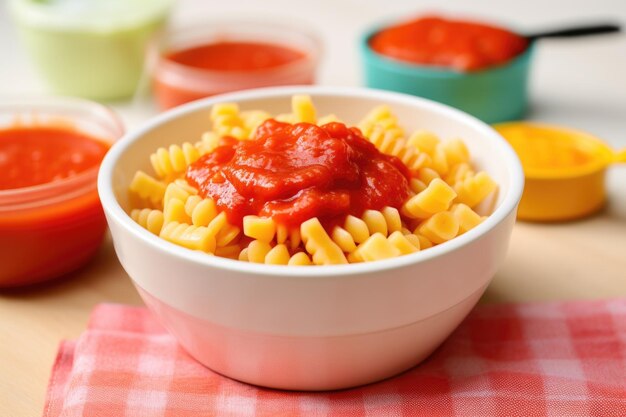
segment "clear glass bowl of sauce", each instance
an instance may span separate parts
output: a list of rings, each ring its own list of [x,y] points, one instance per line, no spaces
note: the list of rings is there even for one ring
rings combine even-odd
[[[160,109],[167,109],[194,100],[226,92],[269,86],[314,84],[320,53],[320,44],[317,37],[302,29],[283,24],[252,21],[223,19],[219,21],[209,21],[164,33],[152,43],[149,53],[154,94]]]
[[[124,133],[120,119],[106,107],[85,100],[64,98],[42,99],[5,99],[0,101],[0,266],[0,288],[32,284],[61,276],[78,268],[90,260],[97,251],[106,233],[106,223],[96,188],[99,165],[108,148]]]

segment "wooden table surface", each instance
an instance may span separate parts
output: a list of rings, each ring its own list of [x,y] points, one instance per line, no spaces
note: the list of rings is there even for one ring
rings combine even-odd
[[[0,365],[0,393],[11,393],[10,398],[0,398],[0,417],[40,416],[50,371],[60,340],[77,337],[84,329],[89,313],[95,304],[102,302],[141,304],[140,299],[116,257],[111,242],[107,239],[96,259],[86,267],[68,277],[42,286],[0,294]],[[583,221],[554,225],[518,223],[515,227],[507,258],[483,297],[481,303],[607,298],[626,296],[626,205],[614,204],[599,215]]]

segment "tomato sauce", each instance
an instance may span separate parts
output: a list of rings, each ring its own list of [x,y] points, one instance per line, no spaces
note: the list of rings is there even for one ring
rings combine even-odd
[[[241,41],[220,41],[172,51],[166,51],[157,65],[154,80],[155,95],[160,107],[166,109],[191,101],[212,95],[231,91],[275,85],[300,84],[312,84],[314,80],[314,67],[311,62],[311,57],[304,52],[284,45],[263,42]],[[293,71],[283,71],[290,63],[309,61],[309,64]]]
[[[98,165],[108,149],[107,145],[80,132],[60,127],[39,127],[35,128],[18,127],[10,129],[0,130],[0,190],[19,188],[33,186],[59,180],[73,176]]]
[[[0,287],[24,285],[59,276],[75,269],[92,257],[102,242],[106,229],[106,222],[96,189],[97,168],[109,146],[105,142],[69,127],[61,126],[43,126],[39,127],[17,127],[0,130],[0,266]]]
[[[369,43],[373,50],[383,55],[399,60],[417,64],[447,67],[460,71],[476,71],[504,64],[525,51],[528,46],[528,42],[525,38],[505,29],[494,26],[471,21],[449,20],[434,16],[427,16],[384,29],[373,36]]]
[[[188,168],[186,175],[189,182],[199,189],[202,196],[213,198],[220,209],[225,210],[230,223],[241,225],[243,216],[252,214],[273,218],[277,223],[296,228],[309,218],[317,217],[326,224],[342,218],[348,214],[359,216],[367,209],[380,209],[386,206],[400,207],[409,194],[410,171],[398,158],[380,153],[375,146],[366,140],[357,128],[349,128],[341,123],[330,123],[320,127],[307,123],[289,124],[269,119],[258,128],[254,138],[248,141],[240,141],[230,138],[223,138],[220,146],[213,152],[202,157]]]
[[[222,41],[172,52],[165,56],[169,60],[187,66],[206,70],[225,71],[247,71],[260,70],[280,66],[304,58],[305,54],[297,50],[280,45],[267,43]]]

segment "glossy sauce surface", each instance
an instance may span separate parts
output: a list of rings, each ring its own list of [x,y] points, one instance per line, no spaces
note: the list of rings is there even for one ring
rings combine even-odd
[[[8,129],[0,130],[0,190],[28,187],[56,181],[76,175],[98,165],[101,161],[108,148],[106,144],[83,133],[70,128],[49,126],[41,127],[16,127]]]
[[[167,59],[183,65],[206,70],[227,71],[248,71],[272,68],[290,63],[304,57],[304,53],[288,47],[276,44],[256,42],[245,42],[223,41],[221,42],[211,43],[171,52],[166,55]]]
[[[230,223],[240,225],[244,216],[251,214],[272,218],[279,224],[296,227],[309,218],[316,217],[328,224],[348,214],[361,215],[365,209],[380,209],[386,206],[400,207],[409,194],[409,171],[399,159],[381,153],[354,128],[349,128],[340,123],[330,123],[320,127],[309,123],[288,124],[269,119],[258,128],[254,138],[248,141],[240,141],[230,138],[223,138],[221,145],[213,152],[204,156],[188,168],[186,175],[189,182],[199,189],[201,195],[213,198],[220,209],[225,210]]]
[[[290,63],[311,61],[310,56],[299,50],[278,44],[255,42],[219,41],[176,50],[166,51],[156,68],[153,83],[155,97],[161,109],[168,109],[193,100],[230,91],[278,85],[295,84],[311,84],[315,81],[313,69],[296,71],[296,75],[288,71],[287,79],[279,72],[286,68],[291,68]],[[190,69],[199,70],[190,77],[186,71]]]
[[[106,222],[96,188],[96,173],[77,184],[64,183],[60,180],[75,176],[98,167],[110,144],[68,126],[51,126],[23,127],[18,126],[0,131],[0,249],[0,288],[17,286],[34,283],[66,274],[84,264],[97,252],[106,231]],[[12,190],[21,194],[22,190],[33,199],[25,203],[13,203]],[[44,184],[62,187],[52,195],[48,191],[24,188]],[[8,200],[2,193],[9,193]]]
[[[450,20],[435,16],[427,16],[383,29],[370,39],[370,45],[373,50],[383,55],[410,63],[446,67],[461,71],[475,71],[504,64],[523,52],[528,46],[528,42],[525,38],[505,29],[490,25],[476,22],[456,20]]]

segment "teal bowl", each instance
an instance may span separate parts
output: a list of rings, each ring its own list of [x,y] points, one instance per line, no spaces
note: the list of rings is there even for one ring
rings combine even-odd
[[[525,51],[504,65],[478,71],[464,73],[444,68],[417,65],[388,58],[372,50],[369,44],[370,39],[380,28],[368,32],[361,38],[360,47],[366,86],[374,88],[406,93],[440,102],[457,108],[475,116],[487,123],[493,123],[521,119],[525,115],[528,105],[528,82],[531,62],[535,46],[531,43]]]

